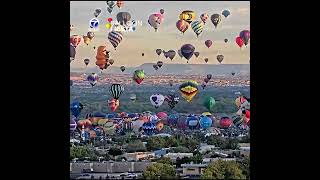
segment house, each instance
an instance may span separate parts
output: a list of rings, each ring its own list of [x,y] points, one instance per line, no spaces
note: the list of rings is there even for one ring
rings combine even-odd
[[[175,162],[178,157],[181,159],[184,157],[189,157],[187,158],[192,157],[193,157],[193,153],[169,153],[165,155],[164,156],[164,157],[168,157],[173,161]]]
[[[218,160],[227,161],[236,161],[236,158],[204,158],[202,162],[205,164],[208,164],[214,162]]]
[[[204,143],[203,142],[200,146],[200,148],[199,152],[203,154],[207,152],[208,151],[212,151],[216,148],[215,147],[214,145],[208,145]]]
[[[123,155],[121,155],[127,159],[127,161],[137,161],[146,159],[150,159],[155,157],[155,153],[153,152],[136,152],[134,153],[126,153]]]
[[[156,159],[157,158],[159,158],[167,154],[167,150],[165,149],[160,149],[162,150],[158,150],[154,151]]]
[[[209,164],[182,164],[181,166],[183,170],[182,169],[182,174],[179,175],[181,176],[199,176],[203,174],[203,172],[208,165]]]

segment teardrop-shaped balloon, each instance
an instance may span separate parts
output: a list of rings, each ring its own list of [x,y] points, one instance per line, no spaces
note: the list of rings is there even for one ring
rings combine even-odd
[[[207,63],[209,59],[207,58],[206,58],[203,60]]]
[[[193,56],[195,49],[195,47],[193,45],[189,44],[184,44],[181,48],[181,53],[183,56],[184,57],[188,60]]]
[[[153,67],[155,70],[159,70],[157,69],[159,68],[157,64],[154,64]]]
[[[156,49],[156,54],[160,56],[160,55],[162,52],[162,50],[160,49]]]
[[[163,62],[162,61],[158,61],[157,64],[158,67],[161,68],[163,64]]]
[[[113,65],[114,64],[114,60],[112,59],[111,58],[108,62],[111,64],[109,65]]]
[[[211,21],[215,27],[216,29],[217,27],[217,26],[221,21],[221,15],[219,14],[213,14],[211,17]]]
[[[179,31],[183,33],[188,29],[189,25],[189,23],[183,20],[179,20],[176,22],[176,26]]]
[[[217,55],[217,59],[220,64],[223,60],[224,58],[224,56],[223,55]]]
[[[224,42],[227,43],[228,41],[228,39],[224,39]]]
[[[123,38],[123,36],[121,32],[114,31],[110,31],[112,32],[109,32],[108,37],[108,39],[115,49],[117,49],[115,48],[119,45]]]
[[[125,66],[121,66],[120,69],[122,72],[125,71]]]
[[[200,18],[204,24],[208,21],[209,17],[210,16],[206,13],[204,13],[200,15]]]
[[[74,46],[76,48],[80,43],[82,39],[82,37],[78,35],[72,35],[70,38],[70,44]]]
[[[164,12],[164,9],[160,9],[160,14],[164,14],[165,10]]]
[[[168,50],[170,51],[166,52],[166,56],[169,57],[172,61],[174,57],[175,57],[176,53],[174,50],[173,50]]]
[[[205,44],[209,49],[213,43],[211,40],[207,40],[206,39]]]
[[[96,85],[97,82],[99,77],[98,76],[96,73],[93,73],[89,75],[88,74],[87,81],[89,81],[89,83],[90,83],[92,87]]]
[[[236,40],[237,45],[241,48],[242,47],[244,43],[241,37],[237,37]]]
[[[250,31],[248,30],[244,30],[240,32],[239,36],[243,41],[246,46],[249,42],[250,38]]]
[[[202,21],[194,21],[190,24],[193,31],[194,31],[197,36],[197,37],[203,32],[204,24]]]
[[[222,13],[223,16],[227,18],[230,14],[230,11],[228,10],[224,10]]]
[[[211,80],[212,76],[212,74],[207,74],[207,79]]]
[[[200,54],[199,52],[194,52],[194,54],[197,58]]]
[[[86,66],[89,64],[90,60],[86,58],[85,60],[84,58],[84,62]]]

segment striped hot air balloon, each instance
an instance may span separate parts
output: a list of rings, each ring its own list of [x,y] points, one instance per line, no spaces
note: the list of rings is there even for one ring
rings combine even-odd
[[[110,88],[110,91],[114,99],[119,99],[120,96],[124,90],[124,87],[120,84],[112,84]]]
[[[78,35],[72,35],[70,38],[70,44],[76,48],[76,47],[80,44],[82,37]]]
[[[110,31],[112,32],[109,32],[108,37],[108,39],[115,49],[116,51],[116,48],[122,40],[123,38],[123,36],[121,32],[114,31]]]
[[[194,21],[191,23],[191,27],[195,33],[196,33],[197,37],[202,33],[204,27],[204,23],[201,21]]]

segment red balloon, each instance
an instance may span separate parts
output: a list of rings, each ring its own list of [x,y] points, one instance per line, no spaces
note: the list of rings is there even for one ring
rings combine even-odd
[[[209,49],[213,43],[211,40],[207,40],[206,39],[205,44]]]
[[[230,118],[224,117],[226,118],[221,118],[220,123],[221,128],[229,128],[232,124],[232,120]]]
[[[244,43],[241,37],[237,37],[236,40],[236,42],[240,48],[244,45]]]
[[[110,22],[113,20],[112,18],[108,18],[107,21]]]

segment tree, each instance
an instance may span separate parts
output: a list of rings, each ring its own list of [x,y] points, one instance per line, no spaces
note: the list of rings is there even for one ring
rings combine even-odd
[[[240,168],[242,169],[243,173],[247,178],[248,179],[250,179],[250,156],[245,156],[243,159],[239,160],[238,161],[239,165],[240,163]]]
[[[211,145],[215,145],[216,147],[220,147],[224,145],[225,141],[225,139],[223,137],[215,135],[212,135],[208,137],[207,140],[207,144]]]
[[[108,153],[112,156],[114,157],[115,156],[121,155],[124,153],[118,148],[113,147],[109,149]]]
[[[223,144],[221,148],[224,149],[230,149],[234,150],[239,148],[239,140],[235,139],[227,139],[224,144]]]
[[[181,146],[177,146],[179,147],[173,148],[173,152],[176,153],[189,153],[190,151],[187,147]]]
[[[233,161],[226,161],[218,160],[208,165],[208,167],[204,170],[204,174],[200,177],[203,179],[246,179],[246,176],[244,175],[242,170],[240,166],[237,162]]]
[[[160,163],[155,163],[147,167],[143,173],[143,177],[146,179],[174,179],[176,178],[176,174],[175,169],[172,165]]]
[[[162,157],[155,162],[165,164],[173,165],[173,163],[169,157]]]
[[[70,158],[72,159],[76,158],[83,159],[86,157],[90,157],[89,158],[94,160],[96,156],[94,153],[93,149],[92,151],[88,146],[74,146],[70,148]]]
[[[166,147],[166,143],[164,139],[165,138],[159,137],[149,137],[147,141],[147,149],[150,151],[158,150],[163,148]]]
[[[126,152],[130,153],[137,152],[144,152],[146,151],[146,147],[145,146],[141,141],[142,140],[136,140],[132,142],[131,142],[128,144]]]
[[[191,162],[192,161],[194,163],[198,163],[196,164],[202,163],[203,159],[203,157],[201,153],[196,153],[198,154],[192,155],[194,156],[189,158]]]

